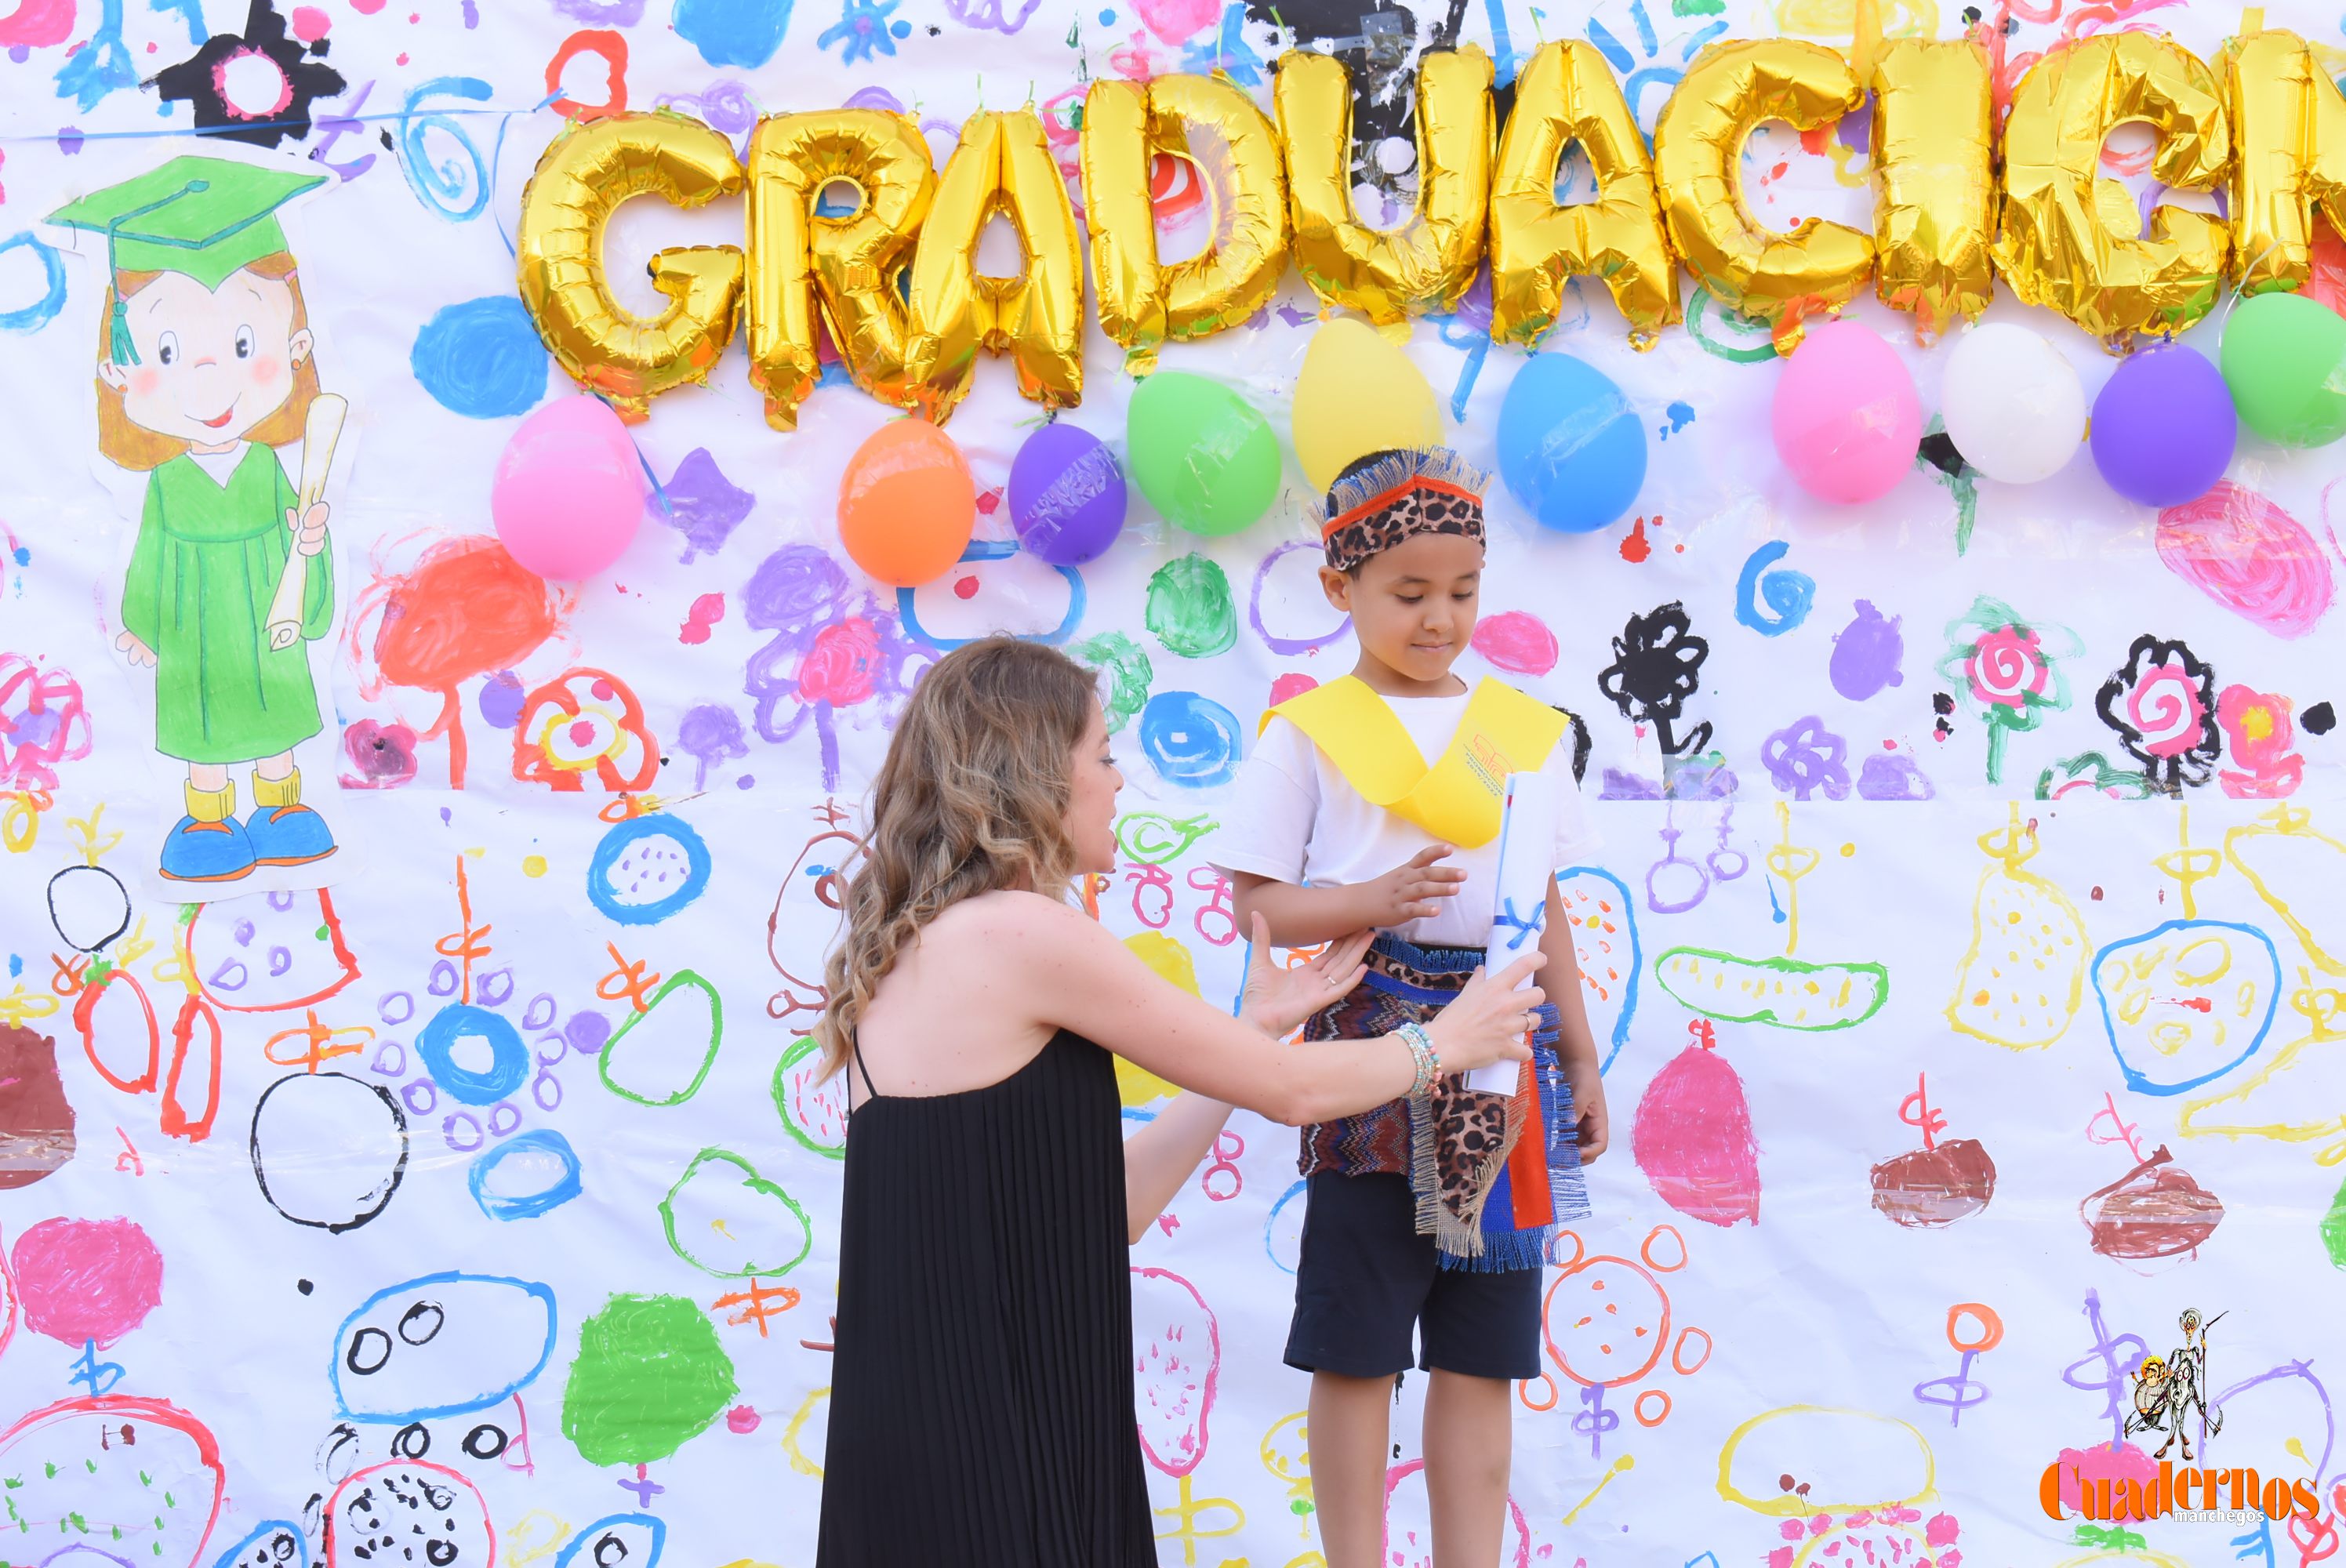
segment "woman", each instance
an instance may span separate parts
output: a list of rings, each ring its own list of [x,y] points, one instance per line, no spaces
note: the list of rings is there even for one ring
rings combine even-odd
[[[1535,953],[1471,984],[1421,1033],[1296,1047],[1277,1039],[1349,989],[1363,972],[1364,932],[1293,972],[1272,969],[1258,917],[1241,1020],[1167,983],[1064,896],[1073,876],[1112,870],[1117,774],[1091,674],[1054,649],[998,636],[954,651],[924,675],[898,725],[873,790],[864,856],[846,889],[846,932],[826,964],[827,1007],[817,1027],[828,1071],[848,1070],[850,1098],[834,1369],[818,1567],[1141,1568],[1157,1561],[1134,1411],[1127,1247],[1188,1179],[1236,1103],[1292,1125],[1365,1110],[1449,1072],[1527,1055],[1522,1039],[1543,993],[1511,989],[1541,962]],[[1191,1091],[1125,1142],[1111,1052]]]

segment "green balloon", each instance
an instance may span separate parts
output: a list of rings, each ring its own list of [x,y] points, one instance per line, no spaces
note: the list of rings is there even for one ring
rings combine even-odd
[[[2326,444],[2346,433],[2346,318],[2303,294],[2270,290],[2239,303],[2224,327],[2219,363],[2241,421],[2259,434],[2284,446],[2310,447]]]
[[[1280,493],[1281,460],[1277,439],[1265,418],[1236,393],[1215,382],[1187,372],[1160,371],[1141,380],[1130,402],[1127,419],[1127,454],[1131,474],[1150,504],[1177,526],[1200,535],[1225,535],[1243,530],[1266,514]]]

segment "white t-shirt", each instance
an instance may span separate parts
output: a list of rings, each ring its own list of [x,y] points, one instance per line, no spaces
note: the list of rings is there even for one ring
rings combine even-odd
[[[1308,737],[1285,718],[1274,717],[1240,768],[1224,820],[1209,841],[1209,862],[1227,872],[1248,872],[1291,884],[1348,885],[1374,881],[1438,840],[1434,834],[1394,813],[1367,802]],[[1413,943],[1484,947],[1494,918],[1499,838],[1476,848],[1455,847],[1439,864],[1468,873],[1439,914],[1389,929]],[[1569,731],[1539,769],[1557,789],[1556,832],[1553,865],[1558,869],[1588,861],[1601,842],[1587,820],[1571,769]],[[1466,691],[1453,696],[1385,698],[1425,760],[1444,753],[1472,697]]]

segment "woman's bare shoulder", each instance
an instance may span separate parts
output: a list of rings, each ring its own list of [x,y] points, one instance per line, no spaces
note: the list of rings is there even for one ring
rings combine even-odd
[[[959,901],[937,916],[923,932],[923,940],[933,940],[941,950],[959,951],[984,946],[996,961],[1015,958],[1035,943],[1059,943],[1097,936],[1101,930],[1084,912],[1063,901],[1032,892],[1012,890],[999,890]]]

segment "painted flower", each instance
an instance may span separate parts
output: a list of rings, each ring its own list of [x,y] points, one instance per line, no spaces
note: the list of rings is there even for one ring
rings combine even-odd
[[[1770,736],[1762,746],[1761,758],[1776,788],[1805,802],[1820,789],[1828,799],[1840,800],[1848,798],[1851,782],[1846,763],[1847,747],[1844,738],[1827,730],[1820,718],[1810,715]]]
[[[2226,794],[2236,799],[2279,799],[2294,793],[2302,780],[2304,759],[2290,750],[2294,738],[2291,703],[2286,696],[2262,693],[2238,683],[2223,689],[2217,701],[2217,723],[2230,742],[2231,754],[2241,770],[2226,769],[2218,776]]]
[[[1975,599],[1969,612],[1946,626],[1947,652],[1936,667],[1940,675],[1964,691],[1988,727],[1987,781],[2001,783],[2004,746],[2010,733],[2037,729],[2047,711],[2066,708],[2070,696],[2059,664],[2081,648],[2074,634],[2060,626],[2030,621],[1999,600],[1983,595]]]
[[[1681,602],[1672,601],[1646,615],[1632,615],[1612,642],[1615,661],[1598,675],[1599,688],[1631,722],[1654,725],[1662,751],[1669,757],[1700,750],[1710,738],[1711,725],[1702,722],[1682,738],[1673,736],[1673,725],[1681,718],[1684,700],[1699,689],[1701,667],[1708,655],[1708,640],[1692,633],[1690,620]]]
[[[2172,795],[2185,784],[2205,784],[2223,745],[2215,724],[2214,672],[2179,641],[2167,643],[2147,634],[2132,643],[2127,662],[2101,687],[2096,707],[2104,722],[2116,730],[2126,751],[2143,764],[2145,776],[2153,787]]]
[[[821,627],[798,671],[799,694],[803,701],[845,706],[864,701],[874,694],[881,655],[879,631],[868,618],[854,616]]]
[[[615,677],[597,669],[578,667],[536,689],[526,697],[515,729],[514,777],[566,792],[583,792],[590,772],[600,788],[613,793],[648,789],[659,769],[660,758],[636,696]]]
[[[1999,705],[2016,709],[2025,707],[2032,697],[2042,697],[2052,672],[2041,651],[2038,634],[2032,628],[2009,624],[1983,632],[1964,660],[1964,672],[1974,700],[1984,706]]]

